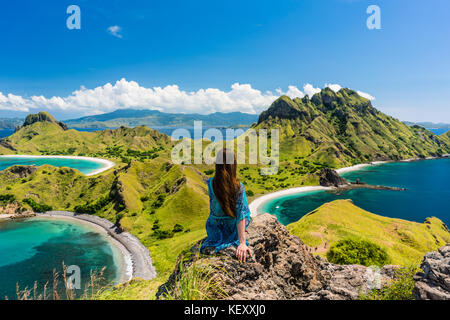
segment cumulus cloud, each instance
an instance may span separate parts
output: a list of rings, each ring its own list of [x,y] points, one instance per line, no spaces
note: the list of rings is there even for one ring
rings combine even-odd
[[[100,114],[126,108],[145,109],[157,110],[170,113],[194,113],[207,114],[217,112],[228,112],[239,111],[253,114],[257,114],[268,108],[275,99],[284,94],[292,98],[308,96],[318,93],[321,89],[307,83],[303,88],[303,92],[293,85],[288,86],[288,90],[284,92],[280,89],[276,89],[276,95],[269,91],[263,92],[254,88],[249,84],[234,83],[228,91],[212,88],[200,89],[196,91],[189,91],[181,90],[178,85],[170,85],[163,87],[146,88],[133,81],[122,79],[113,84],[109,83],[92,89],[83,87],[64,97],[56,96],[52,97],[34,96],[27,98],[11,94],[5,95],[0,92],[0,110],[22,111],[27,112],[41,110],[54,110],[71,113],[75,112],[84,115]],[[357,92],[368,96],[374,99],[369,94]],[[331,85],[335,90],[338,85]]]
[[[107,31],[112,35],[115,37],[120,38],[122,38],[122,33],[121,35],[122,28],[120,26],[116,25],[108,27]]]
[[[329,88],[336,93],[341,89],[343,88],[338,84],[327,84],[324,86]]]
[[[367,93],[361,91],[357,91],[358,95],[360,95],[360,96],[369,100],[376,100],[374,99],[376,98],[371,95]]]
[[[303,89],[304,89],[305,94],[311,97],[315,94],[320,92],[322,90],[319,88],[314,88],[313,85],[309,84],[304,85]]]

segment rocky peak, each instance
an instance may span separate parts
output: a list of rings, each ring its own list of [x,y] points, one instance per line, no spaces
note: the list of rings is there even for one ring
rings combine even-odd
[[[51,115],[47,112],[43,111],[36,114],[29,114],[26,118],[22,126],[23,127],[31,125],[38,122],[49,122],[57,124],[64,130],[68,130],[68,128],[64,122],[58,121]]]
[[[269,108],[269,109],[261,113],[258,120],[258,124],[264,121],[270,117],[274,118],[287,119],[295,119],[301,116],[301,111],[296,103],[287,96],[282,96],[275,100]]]
[[[253,258],[245,263],[239,263],[235,256],[235,248],[228,248],[219,255],[201,255],[196,263],[214,266],[213,276],[221,280],[221,286],[228,299],[302,299],[351,300],[358,299],[361,293],[367,293],[374,286],[376,281],[382,285],[386,284],[394,275],[396,267],[392,266],[385,266],[375,274],[372,269],[357,265],[335,265],[313,255],[310,248],[297,237],[290,234],[286,228],[278,222],[274,215],[264,214],[254,218],[248,229],[248,241],[253,251]],[[180,275],[192,262],[192,257],[181,269],[179,261],[169,280],[158,289],[157,297],[161,298],[165,292],[171,291]],[[198,252],[199,243],[191,249],[192,254]]]

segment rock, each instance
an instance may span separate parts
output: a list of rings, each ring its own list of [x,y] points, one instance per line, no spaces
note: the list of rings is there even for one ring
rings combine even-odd
[[[328,168],[324,168],[320,171],[319,176],[319,184],[322,186],[332,186],[336,187],[348,185],[348,182],[343,178],[334,170]]]
[[[20,176],[18,177],[23,178],[27,177],[33,173],[37,170],[37,167],[35,166],[29,166],[15,165],[8,169],[9,171],[10,172],[14,174]]]
[[[52,116],[47,112],[40,112],[37,114],[29,114],[26,118],[22,126],[23,127],[31,125],[37,122],[52,122],[57,124],[64,130],[68,130],[68,128],[66,124],[60,121],[58,121]]]
[[[198,257],[197,264],[214,266],[213,276],[221,280],[221,286],[226,294],[227,299],[304,299],[351,300],[358,299],[361,293],[367,293],[378,279],[381,286],[393,277],[395,267],[387,266],[376,272],[369,268],[357,265],[335,265],[311,254],[310,248],[297,237],[290,234],[286,228],[278,222],[274,215],[264,214],[254,218],[248,229],[248,240],[253,252],[253,258],[245,263],[239,263],[235,256],[235,248],[229,248],[216,255],[207,255],[203,254]],[[163,294],[173,288],[176,280],[180,275],[192,262],[193,258],[188,259],[184,267],[180,269],[180,257],[174,271],[167,282],[158,289],[157,298],[162,298]],[[201,242],[192,247],[191,252],[196,253]]]
[[[424,272],[418,272],[415,276],[416,283],[413,292],[416,299],[421,300],[450,300],[450,244],[447,245],[438,249],[438,251],[427,253],[422,261],[421,268]]]
[[[12,146],[9,142],[3,139],[0,139],[0,146],[4,147],[13,151],[17,151],[17,149]]]

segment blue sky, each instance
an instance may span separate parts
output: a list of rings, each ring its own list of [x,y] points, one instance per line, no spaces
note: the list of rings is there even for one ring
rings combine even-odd
[[[448,95],[450,88],[450,2],[446,0],[418,1],[296,0],[260,0],[132,1],[91,1],[74,0],[43,1],[3,1],[0,5],[0,116],[24,115],[44,108],[63,119],[130,107],[149,108],[170,112],[195,112],[234,111],[259,112],[267,107],[273,97],[288,92],[288,86],[294,86],[305,93],[305,83],[320,89],[327,84],[337,84],[367,93],[376,98],[372,103],[381,110],[402,120],[450,122],[450,104]],[[381,30],[369,30],[366,26],[366,9],[372,3],[381,8]],[[67,6],[77,4],[81,10],[81,30],[69,30],[66,26]],[[115,34],[107,30],[114,26]]]

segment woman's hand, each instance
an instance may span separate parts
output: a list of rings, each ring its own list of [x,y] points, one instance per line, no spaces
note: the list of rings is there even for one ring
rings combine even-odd
[[[244,243],[240,243],[236,251],[236,255],[239,261],[242,262],[246,262],[247,252],[251,258],[252,254],[251,249]]]

